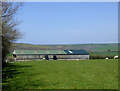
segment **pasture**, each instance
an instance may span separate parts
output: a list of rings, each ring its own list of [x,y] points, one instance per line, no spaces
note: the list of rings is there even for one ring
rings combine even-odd
[[[12,62],[8,63],[4,69],[3,70],[3,83],[2,83],[4,91],[5,90],[11,90],[13,91],[17,89],[17,90],[30,89],[117,89],[118,87],[118,60],[112,59],[104,60],[106,59],[100,59],[98,60],[81,60],[77,61],[73,60],[69,61],[67,60],[59,61],[61,60],[53,61],[55,60],[43,61],[28,61]]]

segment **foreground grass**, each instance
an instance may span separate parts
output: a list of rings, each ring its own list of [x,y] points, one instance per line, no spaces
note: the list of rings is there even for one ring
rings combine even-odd
[[[118,87],[118,60],[82,60],[78,61],[32,61],[16,62],[12,62],[6,65],[7,67],[3,69],[3,89],[8,90],[13,90],[18,89],[16,90],[27,89],[117,89]]]

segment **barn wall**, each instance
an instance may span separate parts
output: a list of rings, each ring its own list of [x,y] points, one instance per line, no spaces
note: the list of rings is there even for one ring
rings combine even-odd
[[[75,59],[73,60],[78,59],[82,59],[86,60],[89,59],[89,55],[56,55],[57,59],[62,59],[60,60],[65,59],[67,60],[68,59]]]
[[[56,55],[57,59],[60,60],[77,60],[75,59],[84,60],[88,60],[89,59],[89,55]],[[17,60],[43,60],[44,57],[45,59],[45,55],[17,55]],[[48,55],[49,59],[52,60],[53,60],[53,55]]]
[[[48,55],[49,59],[53,59],[53,55]]]
[[[44,55],[17,55],[17,59],[21,60],[28,59],[32,59],[30,60],[37,59],[43,59]]]

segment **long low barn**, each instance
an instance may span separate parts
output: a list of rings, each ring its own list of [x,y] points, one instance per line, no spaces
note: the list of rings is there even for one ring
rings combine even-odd
[[[14,50],[13,53],[13,55],[16,60],[16,61],[23,60],[44,60],[42,59],[49,60],[89,60],[89,53],[84,50]]]

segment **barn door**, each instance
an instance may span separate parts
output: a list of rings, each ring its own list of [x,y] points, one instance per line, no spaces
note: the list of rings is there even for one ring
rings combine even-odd
[[[45,59],[48,60],[49,60],[49,59],[48,55],[45,55]]]
[[[53,55],[53,60],[57,60],[57,59],[56,55]]]

